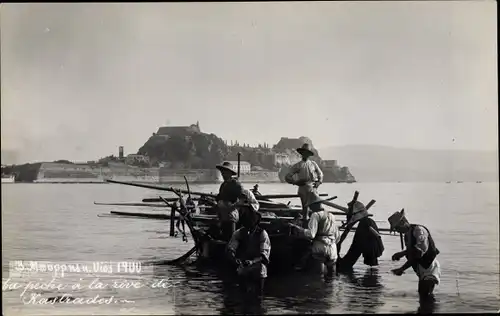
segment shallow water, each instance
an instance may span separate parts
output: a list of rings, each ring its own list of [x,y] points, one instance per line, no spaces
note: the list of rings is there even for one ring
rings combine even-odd
[[[391,262],[392,253],[400,250],[400,242],[398,237],[383,236],[386,250],[381,258],[378,269],[371,270],[358,261],[353,276],[339,275],[332,284],[325,284],[320,277],[297,275],[267,280],[266,296],[261,305],[250,304],[239,295],[235,284],[223,281],[210,271],[201,271],[193,267],[145,266],[139,276],[114,271],[113,275],[98,275],[104,283],[116,278],[139,280],[144,283],[166,278],[174,286],[169,288],[111,289],[92,290],[86,289],[71,291],[75,296],[84,297],[114,297],[115,301],[104,305],[88,304],[74,305],[63,303],[50,305],[24,304],[20,298],[20,290],[3,290],[5,314],[196,314],[219,313],[416,313],[420,308],[417,292],[417,277],[410,268],[403,276],[394,276],[389,272],[404,262]],[[118,208],[113,206],[96,206],[92,202],[139,202],[143,197],[157,197],[158,191],[118,185],[88,184],[2,184],[2,270],[4,279],[8,276],[9,262],[16,260],[32,260],[57,262],[130,261],[150,261],[176,258],[192,247],[192,241],[185,243],[179,238],[169,238],[169,222],[159,220],[101,217],[96,216]],[[371,199],[378,200],[371,210],[375,219],[385,221],[391,213],[404,207],[410,222],[427,225],[441,252],[438,258],[441,264],[441,283],[436,290],[436,303],[432,306],[422,306],[436,312],[479,312],[498,311],[500,307],[499,278],[499,214],[498,183],[463,183],[459,184],[433,183],[357,183],[353,184],[323,184],[320,191],[339,196],[336,203],[344,204],[351,199],[355,190],[360,191],[360,200],[366,204]],[[260,184],[260,191],[267,193],[294,193],[294,187],[283,184]],[[68,275],[62,279],[69,284],[90,282],[91,278]],[[203,185],[190,188],[197,191],[217,191],[217,185]],[[45,297],[62,295],[55,290],[39,291]],[[120,209],[156,212],[149,208],[123,207]],[[352,236],[344,242],[342,253],[346,252]],[[387,227],[387,223],[380,223],[380,227]]]

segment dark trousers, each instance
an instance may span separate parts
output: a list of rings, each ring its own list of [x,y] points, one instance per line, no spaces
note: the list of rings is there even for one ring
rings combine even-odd
[[[249,294],[253,296],[259,297],[263,297],[264,291],[265,278],[247,277],[239,277],[239,283],[240,287],[244,293]]]
[[[418,284],[418,292],[421,300],[422,299],[432,299],[433,295],[433,293],[436,283],[432,280],[420,280]]]
[[[227,221],[221,223],[221,228],[222,238],[225,242],[226,240],[228,243],[231,238],[236,229],[236,224],[235,222]]]

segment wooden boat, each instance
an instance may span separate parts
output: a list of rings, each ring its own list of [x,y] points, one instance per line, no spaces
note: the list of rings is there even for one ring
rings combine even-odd
[[[200,192],[191,192],[187,183],[188,190],[125,182],[110,180],[106,182],[172,192],[176,194],[178,198],[167,198],[163,197],[144,199],[142,203],[95,203],[97,204],[125,206],[140,206],[151,205],[143,202],[163,202],[167,210],[170,209],[170,214],[159,214],[112,211],[113,215],[170,220],[170,236],[174,235],[174,222],[178,219],[182,219],[188,228],[194,243],[194,247],[184,255],[179,258],[163,262],[167,264],[181,264],[195,254],[196,262],[221,267],[221,258],[225,258],[227,242],[221,240],[213,200],[215,196],[211,194]],[[293,236],[288,222],[299,222],[298,215],[302,212],[302,208],[291,208],[288,204],[273,202],[267,195],[255,196],[262,207],[258,210],[263,214],[260,226],[267,231],[271,241],[272,248],[269,269],[269,274],[284,273],[293,270],[305,253],[312,242]],[[188,198],[197,199],[200,210],[200,214],[193,214],[187,205],[183,194],[188,194]],[[330,211],[336,215],[346,216],[347,208],[330,202],[337,197],[332,197],[323,203],[340,211]],[[286,198],[299,197],[294,195],[272,195],[273,198]],[[389,229],[380,228],[380,234],[388,235]],[[373,200],[365,206],[369,209],[376,201]],[[353,201],[357,199],[359,193],[355,192]],[[339,228],[344,231],[343,225]],[[191,198],[196,194],[197,198]],[[355,227],[349,231],[355,231]]]

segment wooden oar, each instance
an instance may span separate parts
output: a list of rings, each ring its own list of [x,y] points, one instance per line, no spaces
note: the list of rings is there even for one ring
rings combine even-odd
[[[323,201],[322,203],[326,205],[342,211],[346,213],[348,212],[348,208],[344,207],[329,201]]]
[[[163,204],[156,204],[138,203],[104,203],[94,202],[95,205],[102,205],[121,206],[135,206],[140,207],[144,206],[149,207],[160,207],[164,208],[166,206]]]
[[[193,254],[196,252],[197,248],[197,246],[192,247],[187,253],[177,259],[160,261],[155,264],[159,265],[177,265],[182,263],[186,260]]]
[[[216,196],[217,195],[200,192],[193,192],[195,191],[190,192],[186,190],[178,189],[171,187],[163,187],[151,185],[135,183],[119,181],[114,180],[106,179],[106,182],[120,184],[138,187],[152,189],[165,191],[172,192],[180,192],[180,193],[196,195],[201,196],[207,196],[211,197],[216,198]]]
[[[297,194],[272,194],[268,195],[264,195],[256,196],[256,199],[259,200],[259,198],[262,199],[271,199],[290,198],[299,198],[299,195]],[[328,194],[324,193],[318,195],[321,197],[328,196]]]
[[[143,201],[141,202],[149,203],[162,202],[164,201],[158,198],[145,198],[141,200]],[[179,200],[179,198],[165,198],[166,201],[171,202],[175,202]],[[192,199],[195,200],[199,200],[196,198]]]

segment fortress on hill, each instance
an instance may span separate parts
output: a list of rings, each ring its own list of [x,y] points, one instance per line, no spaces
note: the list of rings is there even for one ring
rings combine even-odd
[[[256,183],[263,182],[284,182],[284,176],[287,172],[289,167],[301,159],[295,149],[308,142],[315,154],[312,159],[316,161],[324,173],[324,182],[352,182],[356,181],[347,167],[342,167],[338,165],[336,160],[322,160],[308,137],[290,138],[282,137],[273,147],[265,142],[254,147],[244,143],[234,142],[228,142],[215,135],[202,132],[199,122],[188,126],[164,126],[159,128],[139,149],[136,153],[125,155],[123,146],[119,146],[118,156],[113,155],[103,158],[96,162],[88,162],[84,164],[77,164],[66,161],[59,161],[51,163],[41,163],[39,168],[30,167],[31,176],[21,175],[22,181],[45,182],[102,182],[106,179],[147,183],[183,183],[185,175],[189,181],[195,183],[208,183],[222,181],[221,176],[214,166],[224,161],[232,161],[236,172],[237,164],[237,154],[241,152],[240,181]]]

